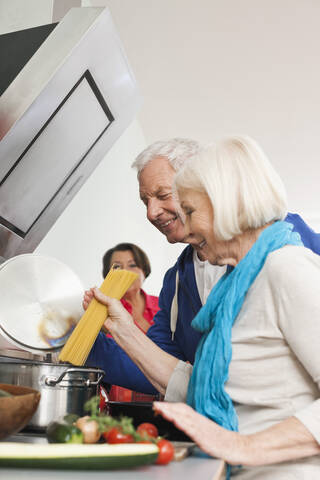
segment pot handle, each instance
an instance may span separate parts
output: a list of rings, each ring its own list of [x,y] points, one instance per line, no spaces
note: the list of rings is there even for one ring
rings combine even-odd
[[[69,373],[99,373],[99,378],[95,381],[91,381],[90,379],[84,380],[83,381],[83,385],[88,386],[86,387],[92,386],[99,385],[100,381],[101,381],[105,374],[105,372],[101,369],[80,368],[82,367],[78,368],[69,368],[64,371],[58,378],[54,377],[47,376],[44,381],[45,385],[50,386],[55,386],[62,381],[65,376]],[[69,379],[69,380],[72,385],[72,379]],[[78,384],[79,380],[79,379],[75,380]]]

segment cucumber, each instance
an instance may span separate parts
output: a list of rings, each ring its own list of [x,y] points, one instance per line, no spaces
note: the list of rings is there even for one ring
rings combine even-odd
[[[83,434],[79,428],[74,425],[60,422],[51,422],[48,426],[46,432],[47,439],[49,443],[74,443],[79,444],[83,443]]]
[[[114,445],[104,444],[81,445],[67,444],[25,444],[9,442],[0,442],[0,467],[26,468],[88,470],[93,469],[93,470],[124,469],[153,463],[156,459],[158,455],[158,447],[154,444],[118,444]]]

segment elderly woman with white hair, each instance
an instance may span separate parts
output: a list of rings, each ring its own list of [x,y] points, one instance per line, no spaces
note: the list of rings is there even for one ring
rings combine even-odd
[[[229,465],[227,474],[243,480],[318,479],[320,475],[320,402],[319,398],[320,376],[320,258],[308,249],[304,248],[298,234],[292,232],[292,225],[284,221],[287,210],[286,194],[281,180],[258,145],[248,137],[231,137],[206,149],[191,160],[176,176],[175,183],[185,220],[188,241],[214,265],[229,265],[226,273],[212,290],[205,304],[192,322],[193,327],[203,334],[198,347],[193,367],[155,348],[153,353],[159,357],[159,379],[167,383],[166,400],[184,403],[154,402],[154,408],[190,436],[207,454],[224,459]],[[128,322],[114,300],[106,298],[96,291],[95,296],[108,305],[110,316],[105,323],[115,330],[120,329],[122,323]]]
[[[203,332],[190,380],[192,367],[181,362],[177,364],[167,387],[167,399],[182,400],[183,385],[188,386],[187,401],[198,413],[186,405],[156,403],[155,408],[187,433],[209,454],[223,458],[230,464],[244,466],[231,470],[240,479],[318,479],[320,475],[320,403],[319,396],[320,374],[320,258],[302,245],[299,236],[292,232],[292,225],[282,221],[287,211],[286,194],[281,180],[257,144],[247,137],[234,137],[208,148],[177,175],[175,183],[186,219],[188,241],[201,250],[212,264],[233,266],[213,289],[206,303],[193,322],[194,328]]]

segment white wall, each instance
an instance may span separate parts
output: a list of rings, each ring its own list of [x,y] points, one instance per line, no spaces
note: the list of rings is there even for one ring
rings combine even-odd
[[[3,34],[24,29],[51,23],[53,4],[53,0],[0,0],[0,34]]]
[[[144,105],[139,115],[139,120],[148,143],[161,138],[184,136],[195,138],[206,143],[230,134],[243,133],[250,135],[258,140],[281,175],[287,188],[291,210],[302,212],[320,232],[320,149],[319,145],[320,129],[320,67],[319,56],[320,34],[320,2],[311,0],[88,0],[82,2],[98,5],[108,4],[145,99]]]
[[[0,0],[0,34],[3,34],[20,30],[57,22],[65,15],[70,8],[75,7],[81,7],[81,0]]]
[[[158,294],[160,290],[164,273],[174,262],[183,246],[179,245],[169,245],[164,236],[159,233],[146,219],[145,207],[139,198],[138,184],[135,171],[130,167],[135,157],[146,145],[139,123],[135,120],[109,152],[74,198],[36,250],[36,252],[56,257],[70,266],[81,278],[85,287],[99,285],[102,281],[101,272],[102,268],[101,263],[102,256],[106,250],[121,242],[130,242],[135,243],[147,253],[151,263],[152,273],[145,283],[145,288],[148,293]]]
[[[157,231],[146,222],[143,204],[138,200],[137,183],[134,172],[129,169],[135,155],[149,143],[157,139],[175,136],[189,136],[207,142],[226,134],[242,132],[252,135],[260,142],[284,178],[289,194],[291,210],[302,212],[311,225],[320,232],[320,196],[318,184],[320,177],[319,144],[320,63],[318,59],[320,39],[320,3],[312,0],[261,0],[200,0],[82,0],[82,5],[108,5],[110,9],[144,97],[144,104],[139,117],[112,149],[50,231],[36,251],[62,259],[78,273],[85,286],[100,283],[101,257],[105,250],[118,242],[131,241],[143,247],[151,259],[153,273],[146,283],[146,291],[158,293],[164,271],[171,265],[182,247],[169,245]],[[53,0],[0,0],[0,33],[50,22],[53,9]]]

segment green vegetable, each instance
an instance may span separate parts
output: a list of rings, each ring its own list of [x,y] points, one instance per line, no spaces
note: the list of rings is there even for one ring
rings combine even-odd
[[[10,393],[5,391],[1,389],[0,390],[0,397],[10,397],[13,395],[11,394]]]
[[[78,444],[83,443],[83,434],[79,428],[71,424],[64,423],[58,422],[51,422],[48,426],[46,431],[46,435],[49,443],[76,443]]]
[[[136,433],[133,423],[133,419],[125,416],[119,418],[115,418],[109,415],[99,412],[99,396],[95,396],[90,399],[85,403],[84,408],[85,411],[89,412],[90,420],[97,422],[99,431],[100,433],[104,433],[110,430],[114,427],[119,428],[123,433],[132,435],[135,439],[139,441],[142,437]]]
[[[86,402],[84,405],[84,410],[88,412],[90,416],[97,416],[99,413],[99,404],[100,400],[99,396],[93,396],[92,398],[87,401]]]
[[[70,413],[68,414],[66,414],[63,418],[63,422],[72,425],[70,424],[74,424],[79,418],[79,415]]]
[[[154,444],[121,444],[117,445],[99,444],[86,445],[40,444],[27,444],[7,442],[0,442],[0,467],[24,468],[59,469],[95,470],[124,469],[146,464],[150,464],[154,462],[158,456],[158,447]]]

